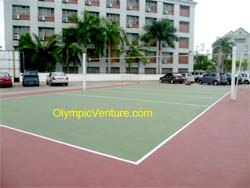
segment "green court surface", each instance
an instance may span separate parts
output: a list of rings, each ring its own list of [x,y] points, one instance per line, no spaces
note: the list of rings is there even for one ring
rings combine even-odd
[[[68,92],[60,94],[51,94],[35,96],[30,96],[8,99],[0,99],[1,108],[0,124],[17,129],[49,138],[69,144],[127,160],[135,163],[161,143],[179,130],[222,97],[229,91],[229,87],[215,87],[192,85],[193,86],[158,84],[143,84],[118,88],[99,89],[77,92]],[[129,117],[117,118],[100,117],[84,118],[79,119],[75,118],[66,119],[53,117],[53,110],[56,108],[63,108],[66,110],[89,110],[94,109],[107,110],[111,109],[116,110],[127,110],[131,112],[134,110],[150,110],[154,113],[152,117],[136,118]]]

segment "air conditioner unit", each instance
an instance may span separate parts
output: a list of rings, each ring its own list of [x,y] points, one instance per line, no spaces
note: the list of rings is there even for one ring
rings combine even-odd
[[[164,10],[163,12],[164,14],[168,14],[168,10]]]
[[[132,24],[131,23],[127,23],[127,28],[132,28]]]
[[[151,12],[151,8],[146,8],[146,12]]]
[[[108,8],[112,8],[113,6],[113,4],[112,3],[108,3],[107,6]]]
[[[45,21],[45,16],[39,16],[38,19],[40,21]]]
[[[87,0],[86,3],[87,6],[91,6],[92,2],[89,0]]]
[[[134,8],[132,6],[128,6],[127,9],[128,10],[132,10]]]
[[[62,0],[63,3],[69,3],[69,0]]]
[[[63,23],[68,23],[69,21],[68,17],[63,17]]]
[[[13,34],[13,40],[19,40],[19,34]]]
[[[13,15],[13,19],[18,20],[20,20],[20,15]]]

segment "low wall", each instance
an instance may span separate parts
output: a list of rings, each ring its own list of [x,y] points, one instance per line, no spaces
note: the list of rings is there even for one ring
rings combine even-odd
[[[125,81],[129,81],[146,80],[150,81],[151,80],[159,80],[159,78],[163,75],[147,74],[87,74],[86,76],[86,80],[89,81],[121,81],[119,80]],[[82,81],[83,79],[83,75],[79,74],[67,74],[68,78],[69,76],[69,81]],[[39,77],[40,81],[45,82],[46,80],[46,75],[47,77],[48,73],[39,73]],[[20,80],[22,80],[21,78]]]

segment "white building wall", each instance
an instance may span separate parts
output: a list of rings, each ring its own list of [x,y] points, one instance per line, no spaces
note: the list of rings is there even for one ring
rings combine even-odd
[[[14,46],[18,46],[18,41],[13,39],[13,25],[28,26],[30,27],[30,33],[34,33],[38,35],[38,27],[49,27],[54,28],[55,33],[58,34],[62,32],[62,28],[66,28],[73,25],[68,23],[62,23],[62,9],[68,9],[77,10],[78,16],[81,16],[82,11],[85,10],[96,12],[99,12],[100,16],[106,17],[107,13],[120,14],[120,26],[130,33],[134,33],[143,34],[144,31],[143,28],[145,24],[145,17],[153,17],[158,19],[165,18],[169,19],[174,20],[174,26],[179,30],[179,21],[188,21],[190,24],[190,33],[183,33],[177,32],[177,36],[188,37],[189,39],[189,49],[178,49],[178,42],[176,42],[176,49],[167,48],[163,48],[163,52],[173,52],[173,64],[161,64],[160,67],[163,68],[172,68],[174,72],[178,72],[178,68],[187,68],[190,73],[193,69],[193,56],[194,34],[194,8],[196,4],[192,1],[188,0],[161,0],[157,1],[157,13],[149,13],[145,12],[146,4],[146,0],[139,0],[139,4],[140,8],[139,11],[135,11],[127,10],[127,0],[120,0],[120,9],[106,8],[106,0],[100,0],[100,7],[88,6],[85,5],[85,0],[78,0],[78,4],[68,4],[62,3],[62,0],[55,0],[55,2],[50,2],[34,0],[4,0],[4,8],[6,11],[4,12],[5,24],[5,30],[6,50],[12,50]],[[12,5],[26,5],[30,7],[30,20],[26,21],[20,20],[12,20]],[[42,22],[38,21],[38,7],[43,7],[54,8],[55,22]],[[139,29],[131,28],[126,28],[126,16],[128,15],[139,16]],[[163,15],[163,3],[165,2],[174,4],[174,16],[168,15],[170,16]],[[180,17],[179,14],[180,9],[180,5],[185,5],[190,7],[190,17]],[[189,53],[189,64],[179,64],[178,59],[178,53]],[[88,66],[96,66],[100,67],[100,72],[104,73],[106,70],[106,64],[102,59],[100,63],[88,63]],[[148,64],[145,66],[141,64],[139,67],[139,72],[144,74],[144,67],[152,67],[158,69],[158,64]],[[116,63],[112,66],[120,66],[120,72],[126,72],[126,65],[123,61],[119,63]],[[157,51],[157,47],[152,47],[151,50]],[[79,72],[81,72],[81,67],[79,67]]]

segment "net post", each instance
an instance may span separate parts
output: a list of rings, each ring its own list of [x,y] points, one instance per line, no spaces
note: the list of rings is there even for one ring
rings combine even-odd
[[[83,76],[81,77],[83,77],[82,88],[85,92],[86,88],[86,55],[87,54],[83,53],[82,68],[82,72]]]
[[[235,82],[236,66],[236,52],[237,48],[235,47],[233,47],[232,54],[232,66],[231,81],[231,100],[234,100],[235,102],[236,98],[235,86]]]

